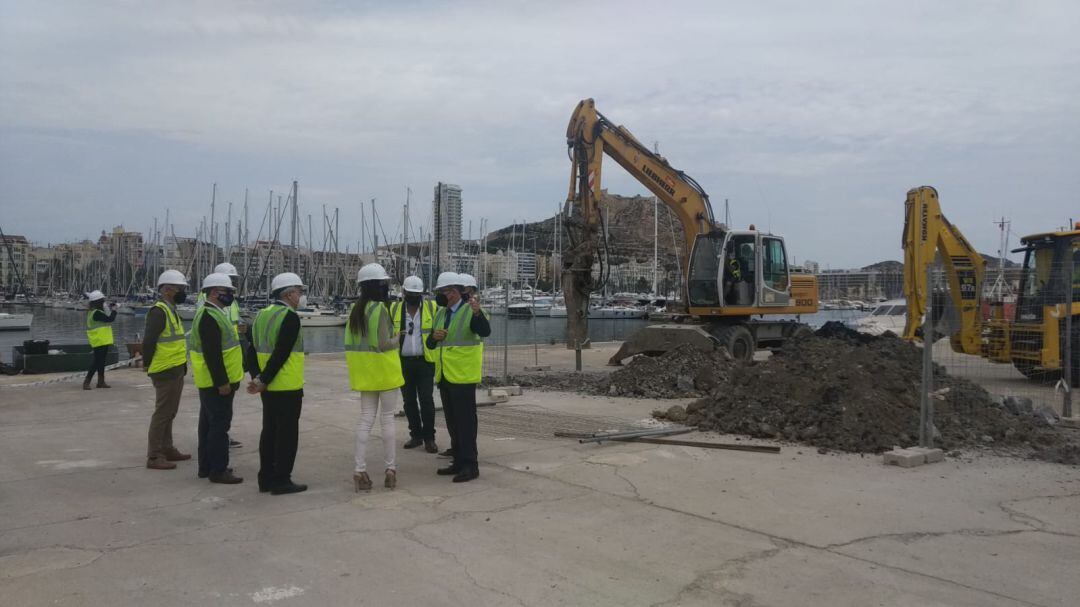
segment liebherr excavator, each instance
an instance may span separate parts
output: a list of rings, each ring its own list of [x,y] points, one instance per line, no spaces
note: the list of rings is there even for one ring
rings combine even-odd
[[[666,159],[644,146],[624,127],[615,125],[597,111],[592,98],[578,103],[567,128],[567,143],[571,160],[570,190],[564,210],[570,246],[564,253],[562,281],[568,315],[568,344],[572,347],[586,342],[589,297],[594,285],[592,274],[600,231],[601,171],[603,157],[606,153],[673,211],[681,225],[686,243],[679,264],[685,272],[683,296],[687,315],[699,322],[688,324],[653,325],[634,334],[608,362],[617,365],[622,359],[638,353],[657,354],[687,343],[706,350],[721,345],[736,359],[750,360],[756,348],[774,346],[795,335],[810,332],[807,326],[792,320],[765,320],[768,316],[810,314],[818,310],[818,289],[815,277],[791,271],[783,237],[754,229],[733,230],[715,220],[707,193],[694,179],[669,165]]]
[[[923,186],[908,191],[905,205],[906,216],[903,237],[904,261],[904,289],[907,302],[907,317],[903,337],[909,340],[922,339],[919,331],[930,297],[927,270],[938,254],[949,284],[948,293],[957,323],[950,327],[935,326],[935,333],[948,335],[953,351],[979,356],[998,363],[1011,363],[1026,376],[1033,378],[1061,374],[1066,340],[1071,340],[1071,385],[1080,385],[1080,222],[1073,229],[1025,236],[1021,240],[1022,246],[1012,252],[1025,254],[1014,316],[1008,319],[1005,306],[991,302],[989,318],[984,319],[982,309],[985,280],[985,261],[942,213],[937,192],[933,187]],[[1065,335],[1066,316],[1072,316],[1072,335]],[[1066,303],[1066,296],[1071,293],[1071,302]],[[1072,276],[1067,274],[1071,264]]]

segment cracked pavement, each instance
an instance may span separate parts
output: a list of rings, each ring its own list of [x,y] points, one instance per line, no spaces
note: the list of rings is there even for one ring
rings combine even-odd
[[[427,604],[516,605],[1072,605],[1080,591],[1080,469],[976,454],[916,469],[885,468],[878,457],[818,454],[814,449],[785,445],[780,455],[623,443],[601,445],[514,436],[503,419],[497,431],[480,430],[481,478],[459,485],[433,473],[446,460],[415,450],[398,450],[399,488],[355,494],[351,486],[352,450],[357,404],[345,391],[344,364],[333,356],[313,356],[310,368],[295,478],[312,486],[307,493],[276,497],[258,493],[254,483],[260,417],[258,399],[238,395],[232,435],[245,445],[232,453],[234,468],[248,480],[234,487],[196,480],[194,463],[183,461],[177,471],[150,471],[142,467],[152,390],[142,373],[132,370],[110,373],[110,391],[83,392],[77,383],[0,393],[0,593],[10,605],[250,605]],[[622,418],[628,423],[645,418],[658,402],[529,391],[497,407],[504,413],[515,408]],[[176,442],[183,450],[193,450],[197,396],[188,384],[176,424]],[[381,449],[377,435],[369,446],[369,463],[378,466]],[[399,417],[396,441],[407,437],[405,421]]]

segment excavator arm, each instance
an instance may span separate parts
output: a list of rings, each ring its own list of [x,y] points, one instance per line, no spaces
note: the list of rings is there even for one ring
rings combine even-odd
[[[910,340],[916,339],[916,331],[921,325],[931,293],[927,273],[929,267],[935,260],[935,255],[939,253],[949,284],[949,293],[959,318],[959,330],[950,335],[953,351],[976,355],[981,353],[982,324],[980,314],[980,305],[985,273],[985,262],[957,228],[946,219],[941,210],[937,192],[933,187],[922,186],[908,191],[905,206],[905,223],[902,242],[904,253],[904,290],[907,314],[903,338]]]
[[[641,144],[625,127],[614,125],[598,112],[592,99],[587,99],[580,102],[572,115],[567,131],[567,144],[572,156],[570,187],[567,203],[580,205],[582,221],[595,227],[599,224],[599,202],[601,198],[601,175],[603,155],[607,154],[655,195],[675,213],[683,228],[685,243],[681,265],[685,269],[697,235],[717,229],[707,194],[694,179],[669,165],[666,159]]]

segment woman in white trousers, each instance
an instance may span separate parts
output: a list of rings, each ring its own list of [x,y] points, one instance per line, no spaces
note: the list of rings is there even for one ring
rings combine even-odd
[[[395,332],[386,303],[389,296],[389,277],[380,264],[367,264],[358,271],[360,298],[351,308],[345,334],[345,348],[351,390],[359,393],[360,415],[356,430],[354,484],[356,492],[370,490],[373,484],[367,472],[366,457],[367,445],[376,416],[380,417],[385,471],[384,487],[392,489],[396,486],[396,428],[395,415],[401,406],[402,400],[399,389],[404,383],[399,355],[400,335]]]

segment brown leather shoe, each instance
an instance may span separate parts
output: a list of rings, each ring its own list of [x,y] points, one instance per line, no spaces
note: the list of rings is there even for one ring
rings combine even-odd
[[[175,463],[169,462],[165,457],[157,457],[153,458],[148,458],[145,468],[159,470],[171,470],[177,467]]]
[[[209,480],[211,483],[228,484],[238,484],[243,482],[243,478],[234,475],[233,471],[228,468],[225,472],[217,474],[209,474]]]
[[[190,460],[192,456],[190,454],[182,453],[178,449],[174,448],[165,452],[165,456],[166,460],[170,462],[183,461]]]

